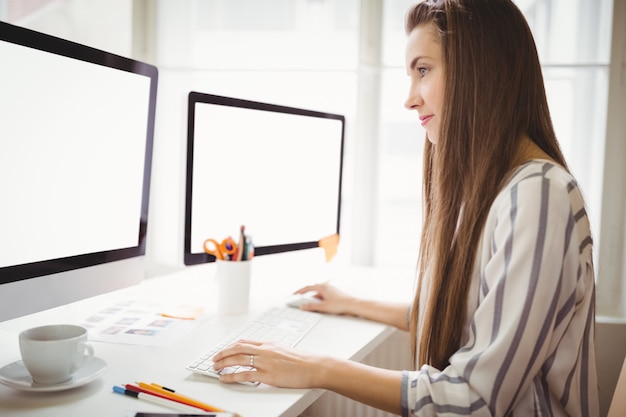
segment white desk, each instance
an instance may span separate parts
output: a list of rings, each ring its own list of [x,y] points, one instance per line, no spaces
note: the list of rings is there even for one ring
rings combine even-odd
[[[18,340],[18,334],[23,329],[44,324],[80,321],[99,308],[112,305],[116,300],[130,297],[169,302],[179,300],[185,303],[204,304],[206,318],[197,329],[166,347],[144,346],[94,342],[96,356],[107,362],[109,368],[101,377],[81,387],[65,391],[45,393],[20,391],[0,384],[0,416],[119,417],[127,410],[163,412],[170,411],[162,407],[113,393],[112,386],[137,381],[155,382],[172,387],[184,394],[208,403],[240,414],[245,417],[296,416],[316,400],[324,391],[316,389],[280,389],[264,385],[253,387],[236,384],[222,384],[217,379],[195,375],[185,369],[186,364],[268,307],[282,304],[292,291],[305,284],[333,279],[336,285],[358,295],[402,301],[410,297],[413,284],[412,271],[382,271],[365,268],[344,268],[314,263],[304,268],[297,255],[282,254],[257,257],[253,268],[250,311],[248,315],[218,317],[215,312],[214,286],[213,280],[214,264],[190,267],[180,272],[163,277],[147,279],[140,285],[58,308],[0,323],[0,367],[20,359]],[[394,332],[390,327],[351,317],[324,316],[322,320],[299,345],[297,349],[359,361]]]

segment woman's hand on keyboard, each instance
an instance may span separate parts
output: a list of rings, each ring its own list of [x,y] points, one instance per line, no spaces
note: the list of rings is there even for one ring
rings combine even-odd
[[[326,284],[315,284],[301,288],[294,292],[294,294],[301,294],[314,293],[314,297],[320,300],[320,302],[304,304],[300,307],[304,310],[333,314],[354,314],[354,312],[349,309],[355,299],[354,297],[348,295],[334,286]]]
[[[321,358],[272,343],[263,343],[251,341],[240,341],[218,352],[213,358],[215,369],[220,370],[226,367],[235,366],[249,366],[253,364],[255,370],[220,375],[220,380],[226,383],[259,382],[279,387],[298,388],[309,388],[315,386],[315,377]]]

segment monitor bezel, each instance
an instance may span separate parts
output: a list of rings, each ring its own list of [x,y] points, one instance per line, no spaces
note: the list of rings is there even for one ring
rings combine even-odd
[[[186,172],[184,236],[183,255],[184,264],[188,266],[212,262],[216,260],[215,256],[205,253],[192,252],[191,244],[192,238],[192,205],[193,199],[194,145],[195,117],[196,104],[208,104],[241,108],[264,111],[331,119],[341,121],[340,162],[338,184],[337,215],[335,233],[340,234],[344,153],[345,131],[345,116],[340,114],[311,110],[244,99],[224,96],[194,91],[190,91],[188,97]],[[319,247],[319,240],[300,242],[287,242],[283,244],[263,246],[255,246],[254,252],[255,256],[315,248]]]
[[[146,76],[150,79],[150,86],[146,133],[141,206],[141,210],[138,214],[139,229],[136,245],[129,247],[84,254],[17,265],[0,267],[0,284],[4,284],[88,267],[143,256],[146,252],[146,241],[153,147],[155,124],[157,85],[158,81],[158,70],[156,66],[101,50],[64,39],[0,21],[0,41],[6,42],[102,66]]]

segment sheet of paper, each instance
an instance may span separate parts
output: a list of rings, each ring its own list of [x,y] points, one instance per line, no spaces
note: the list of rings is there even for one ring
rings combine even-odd
[[[195,306],[186,306],[178,305],[172,306],[155,303],[142,302],[135,300],[126,300],[98,310],[85,318],[80,324],[89,330],[89,339],[95,341],[114,343],[153,346],[169,346],[180,338],[189,333],[199,326],[205,318],[201,314],[202,308]]]

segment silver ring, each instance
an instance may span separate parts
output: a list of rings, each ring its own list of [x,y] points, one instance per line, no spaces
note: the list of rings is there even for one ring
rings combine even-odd
[[[254,367],[254,355],[250,355],[250,367]]]

